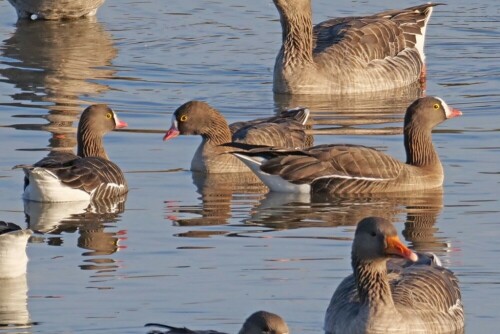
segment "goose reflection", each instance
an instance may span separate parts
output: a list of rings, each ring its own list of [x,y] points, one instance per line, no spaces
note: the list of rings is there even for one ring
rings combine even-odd
[[[125,211],[126,196],[109,199],[89,202],[87,201],[77,202],[49,203],[29,201],[24,201],[24,210],[28,226],[36,233],[43,235],[42,240],[52,246],[60,246],[64,239],[63,234],[79,232],[77,246],[85,250],[81,255],[87,257],[79,267],[83,270],[94,270],[98,272],[106,272],[113,271],[118,267],[115,260],[109,256],[126,247],[120,244],[127,236],[126,230],[116,230],[115,224],[119,222],[121,214]]]
[[[28,286],[26,277],[28,258],[26,252],[26,248],[28,240],[32,234],[32,230],[24,230],[12,223],[7,223],[0,220],[0,327],[17,328],[28,328],[33,324],[30,319],[30,315],[28,309]]]
[[[232,216],[235,205],[251,205],[261,199],[269,189],[251,172],[245,173],[222,173],[208,174],[192,172],[193,182],[201,196],[199,198],[201,202],[195,205],[179,205],[174,201],[165,201],[166,205],[166,216],[177,225],[182,226],[196,226],[219,225],[225,225]],[[190,236],[200,236],[204,237],[209,236],[204,232],[199,231],[198,233],[194,232],[187,233]]]
[[[313,128],[310,134],[340,134],[359,135],[382,134],[393,134],[402,133],[402,120],[408,106],[415,100],[425,95],[419,83],[392,90],[364,94],[328,95],[288,95],[274,94],[275,108],[279,110],[300,106],[306,107],[312,112]]]
[[[326,202],[324,198],[305,196],[297,194],[268,193],[254,209],[250,217],[244,221],[247,225],[261,226],[275,230],[315,227],[353,226],[362,219],[368,216],[379,216],[395,222],[401,220],[400,215],[406,215],[405,226],[403,233],[407,241],[411,243],[415,250],[421,252],[428,252],[443,253],[449,251],[449,245],[446,241],[436,236],[438,229],[435,225],[437,219],[443,207],[443,196],[442,189],[422,192],[386,194],[374,196],[339,197],[331,198]],[[252,235],[255,231],[238,233],[247,236]]]
[[[14,106],[26,107],[22,102],[27,101],[29,105],[48,109],[48,115],[17,115],[13,117],[34,118],[44,118],[49,124],[15,124],[11,127],[24,130],[41,130],[48,131],[53,135],[49,141],[53,150],[69,151],[77,144],[74,134],[76,130],[72,125],[80,113],[82,105],[89,102],[81,100],[81,96],[90,96],[100,94],[108,90],[108,86],[91,79],[111,78],[115,72],[108,67],[117,54],[110,35],[104,29],[94,18],[73,21],[37,21],[33,22],[19,21],[13,35],[4,41],[0,51],[3,57],[0,73],[4,80],[16,87],[20,91],[10,96],[17,102]]]

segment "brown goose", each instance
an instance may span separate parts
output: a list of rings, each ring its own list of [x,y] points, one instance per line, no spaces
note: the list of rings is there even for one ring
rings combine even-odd
[[[22,167],[25,172],[25,181],[23,199],[42,202],[62,202],[109,198],[125,194],[128,190],[127,183],[123,174],[119,167],[109,160],[103,145],[103,136],[116,128],[122,128],[128,125],[124,122],[120,121],[114,111],[105,104],[97,104],[89,107],[84,110],[81,116],[77,131],[78,155],[67,153],[49,156],[30,166],[20,165],[15,167]]]
[[[452,272],[436,264],[411,264],[406,266],[390,265],[392,256],[405,258],[412,262],[417,260],[418,256],[399,241],[396,230],[390,222],[382,218],[370,217],[360,221],[356,230],[352,248],[352,262],[353,274],[345,278],[336,289],[326,313],[324,328],[325,332],[330,334],[345,333],[450,333],[464,328],[464,313],[457,279]]]
[[[444,178],[442,165],[432,142],[431,130],[446,119],[456,117],[462,114],[459,110],[450,108],[440,97],[426,97],[415,100],[407,109],[404,122],[404,142],[407,158],[406,164],[386,154],[369,147],[343,144],[322,145],[295,151],[273,148],[253,148],[249,145],[245,146],[246,151],[234,152],[272,191],[289,192],[340,194],[359,194],[421,190],[441,187]]]
[[[99,7],[106,1],[104,0],[72,0],[68,1],[54,0],[8,0],[16,9],[19,19],[42,19],[49,20],[72,19],[95,16]]]
[[[234,150],[230,147],[221,145],[233,142],[262,145],[284,147],[293,149],[306,147],[308,138],[304,131],[304,126],[309,116],[309,110],[301,108],[289,110],[278,116],[264,119],[258,119],[246,122],[239,122],[229,125],[221,113],[203,101],[190,101],[179,107],[172,116],[172,124],[162,140],[167,140],[180,135],[202,135],[202,141],[192,160],[191,171],[210,173],[249,172],[248,168],[235,157],[227,153]]]
[[[238,334],[288,334],[289,330],[284,320],[279,315],[264,311],[257,311],[247,318]],[[191,330],[185,327],[179,328],[166,325],[150,323],[144,326],[155,326],[170,329],[165,332],[155,330],[150,332],[152,334],[227,334],[222,332],[211,330]]]
[[[425,4],[400,10],[391,10],[370,16],[337,18],[322,22],[313,27],[312,23],[311,0],[273,0],[279,12],[282,29],[282,46],[277,56],[274,71],[274,92],[288,94],[342,94],[386,90],[408,85],[425,76],[424,58],[424,43],[426,28],[435,4]]]

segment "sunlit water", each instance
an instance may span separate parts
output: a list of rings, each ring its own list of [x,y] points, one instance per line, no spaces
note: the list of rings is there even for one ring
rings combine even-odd
[[[168,129],[172,110],[189,99],[204,99],[222,111],[230,122],[269,115],[287,106],[304,105],[310,107],[316,117],[315,143],[343,142],[375,146],[403,159],[401,119],[405,105],[421,93],[418,88],[393,95],[351,99],[272,97],[272,68],[281,36],[277,12],[271,1],[106,1],[94,21],[16,23],[15,10],[5,1],[0,2],[0,219],[38,230],[28,245],[28,291],[24,279],[0,285],[0,323],[12,326],[4,331],[11,333],[146,333],[143,323],[156,322],[236,332],[246,316],[260,308],[283,315],[294,333],[320,333],[328,301],[341,279],[350,273],[350,249],[355,223],[366,215],[382,215],[394,221],[401,234],[414,249],[435,251],[460,278],[466,314],[466,333],[493,333],[498,332],[500,283],[499,240],[499,171],[500,3],[492,1],[455,1],[435,9],[429,29],[426,47],[428,77],[426,94],[439,96],[465,113],[462,117],[445,122],[435,131],[434,140],[445,168],[446,178],[443,192],[371,198],[345,198],[328,201],[267,193],[256,183],[239,185],[227,178],[203,178],[186,171],[200,138],[182,137],[164,143],[158,130]],[[125,172],[131,189],[125,202],[100,203],[89,209],[85,203],[58,205],[24,204],[21,198],[22,171],[10,169],[14,165],[34,162],[45,156],[50,148],[62,150],[72,149],[77,115],[86,105],[97,102],[109,103],[133,131],[108,133],[105,144],[110,156]],[[313,3],[314,23],[335,16],[367,14],[394,7],[393,1],[320,1]],[[401,7],[417,4],[403,1]]]

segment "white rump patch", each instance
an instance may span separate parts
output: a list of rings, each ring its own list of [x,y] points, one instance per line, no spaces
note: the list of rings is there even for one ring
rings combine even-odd
[[[24,191],[23,198],[30,201],[47,202],[61,202],[82,201],[90,200],[90,194],[82,190],[72,188],[62,183],[57,176],[48,170],[40,167],[38,167],[31,170],[26,170],[29,177],[29,184]]]
[[[428,22],[432,14],[433,8],[434,7],[429,7],[428,9],[429,13],[426,17],[423,28],[422,29],[421,34],[416,34],[416,42],[415,46],[419,53],[421,57],[422,61],[425,61],[424,46],[426,31]]]

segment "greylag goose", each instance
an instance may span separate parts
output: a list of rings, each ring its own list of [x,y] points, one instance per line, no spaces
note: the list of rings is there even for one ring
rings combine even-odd
[[[178,108],[173,114],[171,127],[164,136],[163,140],[168,140],[179,135],[202,135],[202,141],[192,160],[191,170],[196,172],[213,173],[249,172],[248,168],[235,157],[226,153],[233,151],[231,147],[221,145],[233,142],[284,147],[293,149],[306,147],[309,138],[305,133],[305,124],[309,116],[309,110],[301,108],[288,110],[277,116],[245,122],[239,122],[229,125],[221,113],[207,103],[200,101],[189,101]]]
[[[424,43],[426,28],[435,4],[425,4],[400,10],[392,10],[365,17],[350,17],[331,19],[312,26],[311,0],[273,0],[279,12],[282,29],[282,46],[277,56],[274,71],[274,92],[288,94],[340,94],[387,90],[408,85],[419,80],[425,74],[424,59]]]
[[[448,106],[440,97],[426,97],[415,100],[407,109],[404,121],[404,143],[406,151],[406,164],[384,153],[368,147],[355,145],[341,144],[322,145],[300,150],[287,150],[276,148],[254,148],[250,145],[245,145],[244,151],[232,153],[243,161],[272,191],[337,194],[360,194],[424,190],[437,188],[442,185],[444,177],[443,169],[438,155],[433,145],[431,130],[446,119],[461,116],[461,112]]]
[[[22,229],[16,224],[0,221],[0,279],[13,278],[18,277],[26,273],[26,270],[28,259],[26,252],[26,248],[28,240],[32,234],[31,229]]]
[[[103,145],[103,136],[116,128],[122,128],[128,125],[124,122],[119,120],[114,111],[106,105],[102,104],[89,106],[83,111],[78,125],[77,136],[78,154],[66,153],[49,156],[32,165],[19,165],[15,167],[22,167],[25,173],[25,181],[23,199],[42,202],[59,202],[82,201],[115,197],[127,193],[128,187],[123,173],[117,165],[109,160]]]
[[[248,317],[239,332],[239,334],[288,334],[289,330],[284,320],[278,315],[264,311],[257,311]],[[155,330],[150,332],[150,334],[227,334],[222,332],[211,330],[191,330],[185,327],[179,328],[166,325],[150,323],[144,326],[155,326],[170,329],[165,332]]]
[[[42,19],[49,20],[72,19],[83,17],[88,17],[95,16],[99,7],[106,1],[104,0],[8,0],[11,4],[16,9],[19,19]]]
[[[451,271],[433,263],[415,264],[406,266],[390,265],[392,256],[405,258],[412,262],[417,260],[418,256],[399,241],[396,230],[390,222],[382,218],[370,217],[360,221],[356,229],[352,250],[352,262],[353,274],[345,278],[336,289],[326,312],[324,328],[325,332],[330,334],[369,333],[447,333],[457,331],[464,327],[464,314],[458,280]]]

